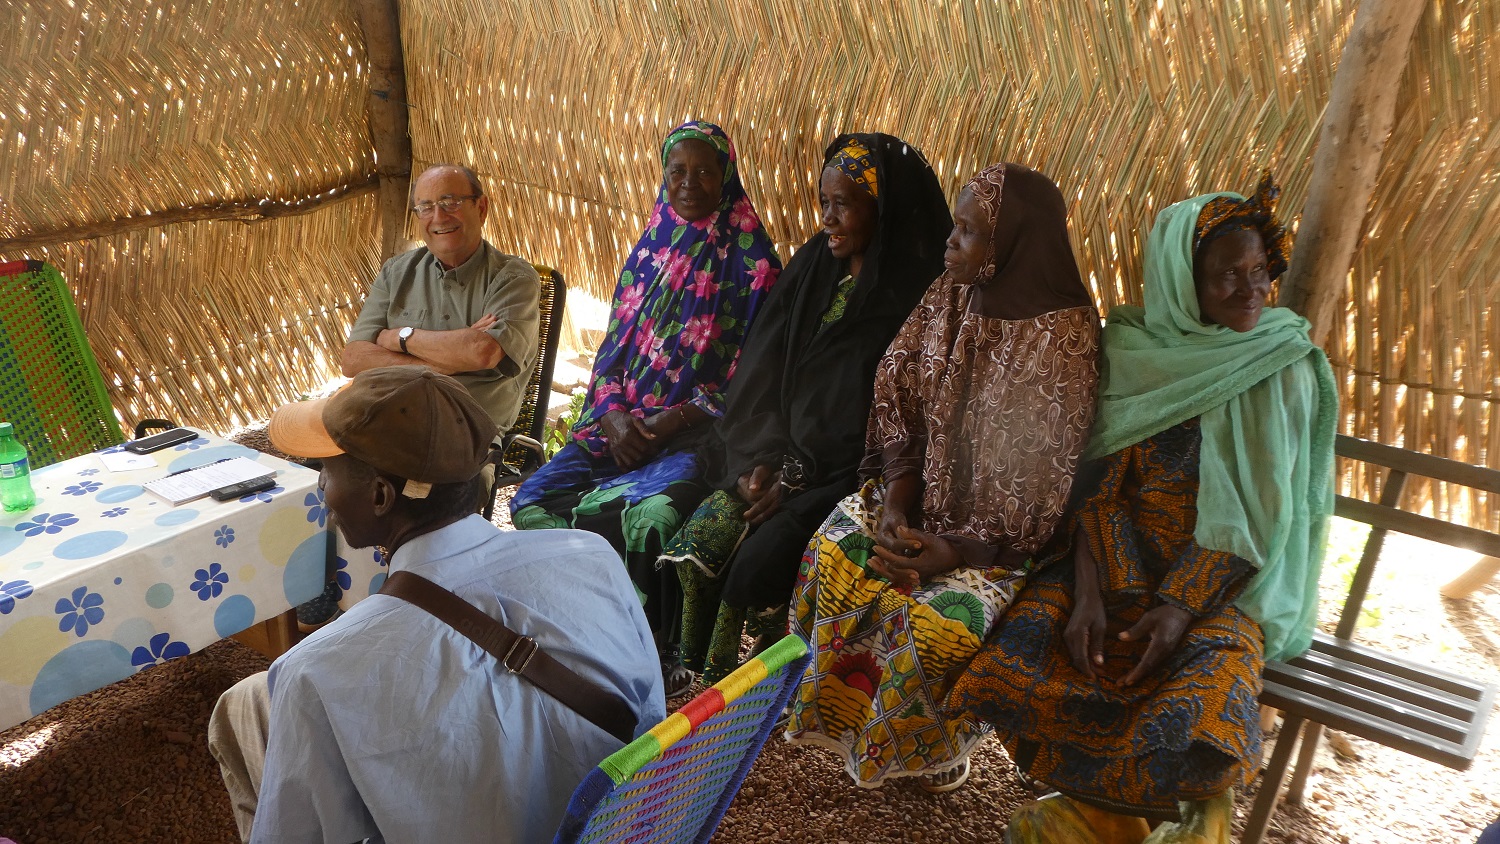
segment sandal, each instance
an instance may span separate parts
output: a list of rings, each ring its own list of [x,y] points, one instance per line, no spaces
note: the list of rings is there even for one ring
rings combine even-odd
[[[763,633],[754,640],[750,655],[752,658],[760,655],[781,640],[786,634],[777,634]]]
[[[773,724],[773,732],[779,733],[784,731],[789,727],[792,717],[792,707],[789,703],[779,714]]]
[[[950,792],[962,787],[970,776],[971,768],[970,761],[966,758],[962,763],[948,770],[936,774],[922,775],[919,779],[919,785],[923,790],[933,794],[938,794]]]
[[[663,676],[664,696],[669,699],[681,696],[690,690],[694,680],[693,672],[689,669],[677,658],[661,660],[661,667]]]
[[[1048,785],[1030,776],[1018,767],[1015,772],[1018,779],[1022,785],[1036,794],[1042,795],[1051,793],[1055,791]]]
[[[343,593],[337,582],[329,581],[319,595],[296,607],[296,621],[299,631],[305,635],[314,632],[340,616],[343,612],[338,603]]]

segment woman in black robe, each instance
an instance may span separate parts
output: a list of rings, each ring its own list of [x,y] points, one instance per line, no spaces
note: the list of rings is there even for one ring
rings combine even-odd
[[[664,551],[663,560],[676,563],[685,593],[682,656],[686,665],[714,683],[738,665],[740,635],[749,616],[760,647],[786,634],[787,606],[806,544],[834,505],[857,488],[876,365],[911,310],[943,269],[942,258],[952,219],[936,176],[918,149],[885,134],[845,134],[826,149],[819,193],[823,229],[804,244],[784,269],[744,347],[727,394],[727,410],[698,452],[714,494],[707,498]]]

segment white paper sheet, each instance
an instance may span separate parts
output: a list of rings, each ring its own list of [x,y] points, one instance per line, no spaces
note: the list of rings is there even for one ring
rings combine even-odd
[[[121,451],[96,455],[107,471],[114,472],[129,471],[146,468],[153,468],[157,465],[156,461],[152,456]]]

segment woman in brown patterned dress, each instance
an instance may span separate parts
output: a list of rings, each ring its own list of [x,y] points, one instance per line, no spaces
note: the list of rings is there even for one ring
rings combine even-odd
[[[1048,178],[1016,164],[997,164],[978,173],[959,196],[944,263],[947,268],[906,322],[879,365],[867,439],[864,489],[842,500],[813,539],[804,557],[791,612],[792,626],[817,652],[795,697],[788,738],[831,746],[843,755],[847,772],[860,786],[873,787],[892,777],[920,775],[927,790],[946,791],[964,783],[969,752],[985,732],[974,718],[941,714],[936,706],[1024,581],[1031,556],[1048,540],[1062,515],[1093,416],[1099,317],[1081,280],[1068,240],[1064,197]]]

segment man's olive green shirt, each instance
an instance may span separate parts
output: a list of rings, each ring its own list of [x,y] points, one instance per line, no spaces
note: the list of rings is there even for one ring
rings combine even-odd
[[[445,270],[425,246],[402,254],[387,262],[373,284],[348,340],[375,342],[382,329],[409,327],[431,330],[449,330],[469,327],[488,313],[499,320],[486,332],[499,343],[505,356],[495,368],[453,375],[488,412],[501,432],[511,429],[519,413],[538,353],[540,279],[532,264],[518,257],[502,253],[485,241],[470,259],[455,269]]]

